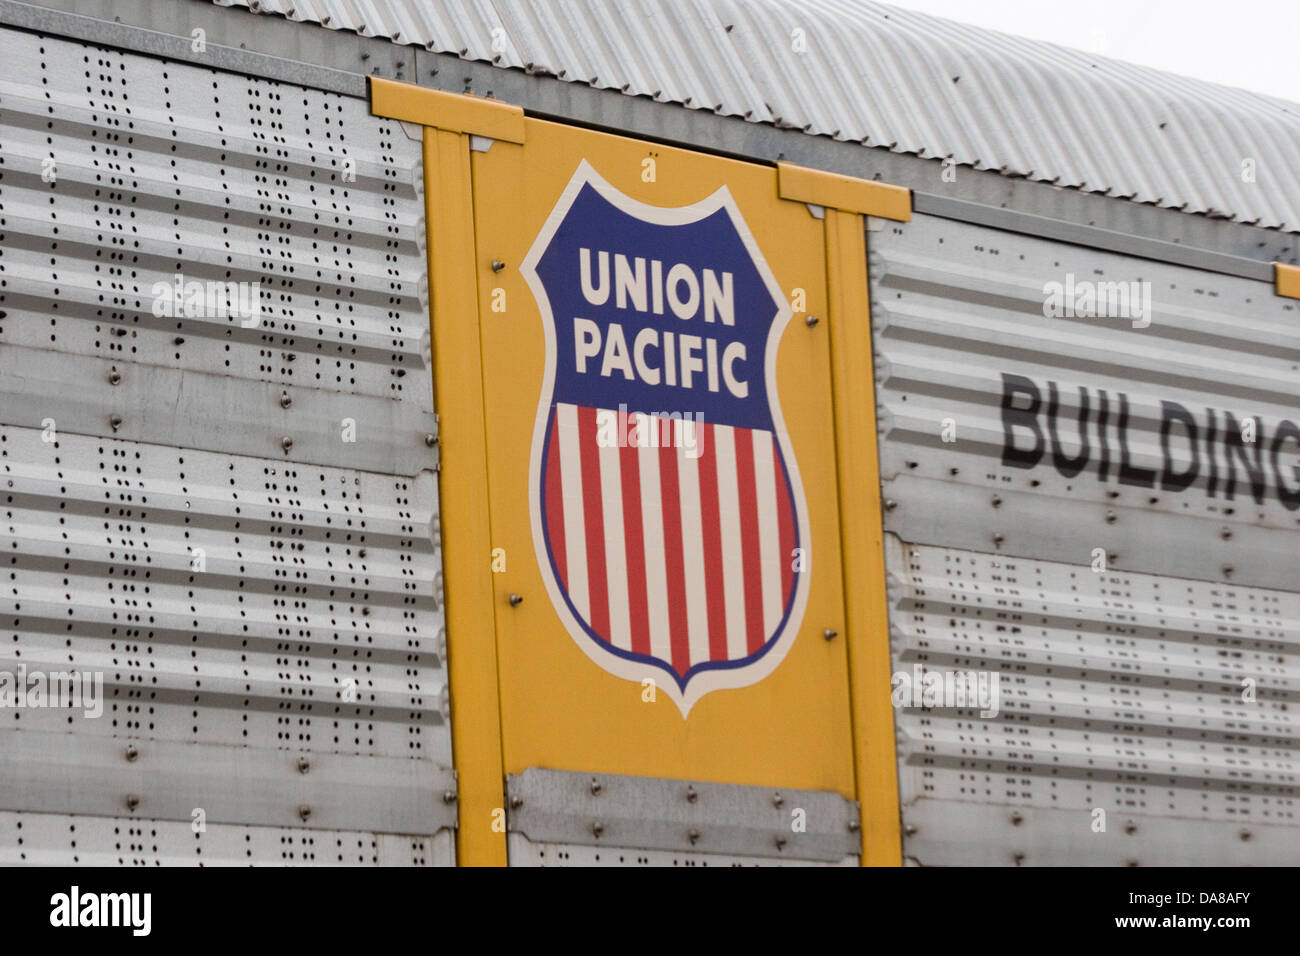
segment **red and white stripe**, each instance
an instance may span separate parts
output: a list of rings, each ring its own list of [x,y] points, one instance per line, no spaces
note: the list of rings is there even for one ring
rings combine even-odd
[[[617,412],[560,403],[551,432],[545,488],[547,534],[561,583],[577,612],[598,636],[618,648],[663,659],[681,675],[699,662],[743,659],[758,650],[775,634],[793,593],[794,517],[787,484],[771,432],[704,423],[652,420],[658,440],[649,447],[611,444],[607,438],[618,435]]]

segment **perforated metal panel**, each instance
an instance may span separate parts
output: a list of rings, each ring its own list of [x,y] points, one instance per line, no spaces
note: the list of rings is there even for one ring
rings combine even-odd
[[[143,866],[176,865],[234,866],[253,864],[339,866],[417,866],[452,865],[454,852],[450,830],[423,837],[296,828],[222,825],[208,826],[203,833],[194,833],[190,824],[142,818],[129,819],[45,813],[0,812],[0,865],[85,866]]]
[[[783,860],[766,857],[593,846],[573,844],[533,843],[521,834],[511,834],[508,839],[510,866],[539,867],[579,866],[584,867],[721,867],[766,866],[798,867],[813,866],[857,866],[857,856],[849,856],[839,863],[832,863],[798,860]]]
[[[27,735],[58,733],[76,738],[71,750],[1,790],[8,805],[0,831],[5,860],[105,862],[356,862],[420,863],[449,860],[454,811],[437,520],[436,431],[430,375],[420,146],[397,123],[371,117],[363,100],[8,30],[0,31],[0,135],[0,451],[3,491],[0,671],[102,673],[106,706],[99,719],[53,707],[0,709],[10,754],[42,754]],[[260,317],[166,308],[178,274],[187,282],[260,284]],[[75,849],[60,829],[87,806],[160,820],[82,817]],[[69,754],[129,773],[84,774],[69,792]],[[191,834],[191,808],[209,809],[205,834]],[[145,826],[137,852],[121,850],[121,834]],[[202,771],[213,764],[238,768],[224,779]]]
[[[1300,516],[1291,497],[1300,480],[1300,382],[1300,325],[1295,307],[1261,284],[920,216],[910,224],[874,223],[868,235],[893,662],[905,856],[921,864],[1294,864],[1300,861],[1300,728],[1293,713],[1300,691]],[[1044,317],[1050,284],[1149,281],[1151,310],[1145,315]],[[924,706],[908,693],[918,673],[997,675],[1001,701],[992,717],[950,699]],[[1225,413],[1258,425],[1257,443],[1228,441]],[[1033,418],[1042,439],[1035,460]]]

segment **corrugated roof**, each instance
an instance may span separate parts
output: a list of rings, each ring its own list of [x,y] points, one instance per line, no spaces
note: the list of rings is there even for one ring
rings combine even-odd
[[[958,164],[1292,232],[1300,230],[1300,104],[874,3],[843,0],[435,0],[213,0],[433,50],[745,119],[926,157],[950,157]],[[1254,183],[1242,178],[1247,160],[1253,162]]]

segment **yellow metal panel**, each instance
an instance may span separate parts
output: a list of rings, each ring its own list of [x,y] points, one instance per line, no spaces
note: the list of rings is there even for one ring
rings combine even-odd
[[[373,115],[397,119],[453,132],[473,134],[509,142],[522,143],[524,134],[524,114],[522,108],[483,97],[449,93],[372,76],[369,80],[371,111]]]
[[[1286,297],[1300,298],[1300,267],[1275,262],[1275,272],[1276,294]]]
[[[487,476],[484,405],[478,324],[472,320],[477,300],[469,143],[467,135],[428,128],[424,132],[425,191],[436,408],[440,417],[440,514],[443,554],[453,748],[459,796],[458,862],[463,865],[504,865],[506,861],[496,642],[490,559],[490,529],[484,498]]]
[[[808,168],[786,163],[778,163],[779,177],[779,193],[781,198],[900,221],[909,221],[911,217],[911,193],[906,188]]]
[[[500,143],[473,155],[479,308],[482,331],[493,545],[504,560],[495,582],[505,768],[509,774],[538,767],[837,791],[850,799],[855,795],[839,535],[828,323],[808,324],[806,314],[826,315],[824,225],[800,205],[778,201],[776,170],[528,118],[525,146]],[[707,693],[684,715],[661,689],[650,703],[640,682],[618,677],[594,663],[566,630],[549,595],[535,552],[530,523],[530,447],[542,392],[546,347],[539,306],[518,268],[583,160],[625,196],[659,207],[685,207],[727,186],[786,297],[803,296],[776,352],[776,385],[808,508],[810,569],[806,612],[788,654],[770,674],[747,686]]]
[[[827,210],[825,224],[830,291],[830,323],[844,569],[858,797],[862,807],[862,865],[901,865],[897,771],[891,693],[890,661],[874,389],[863,217],[856,214]]]

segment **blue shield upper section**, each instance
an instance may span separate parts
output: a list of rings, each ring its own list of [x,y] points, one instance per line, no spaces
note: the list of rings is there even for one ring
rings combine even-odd
[[[706,422],[774,431],[766,384],[766,349],[769,332],[781,309],[764,282],[727,209],[722,208],[690,224],[666,225],[645,221],[620,209],[586,182],[581,189],[536,265],[555,323],[557,353],[553,402],[635,412],[702,413]],[[584,248],[588,267],[585,289],[582,268]]]

